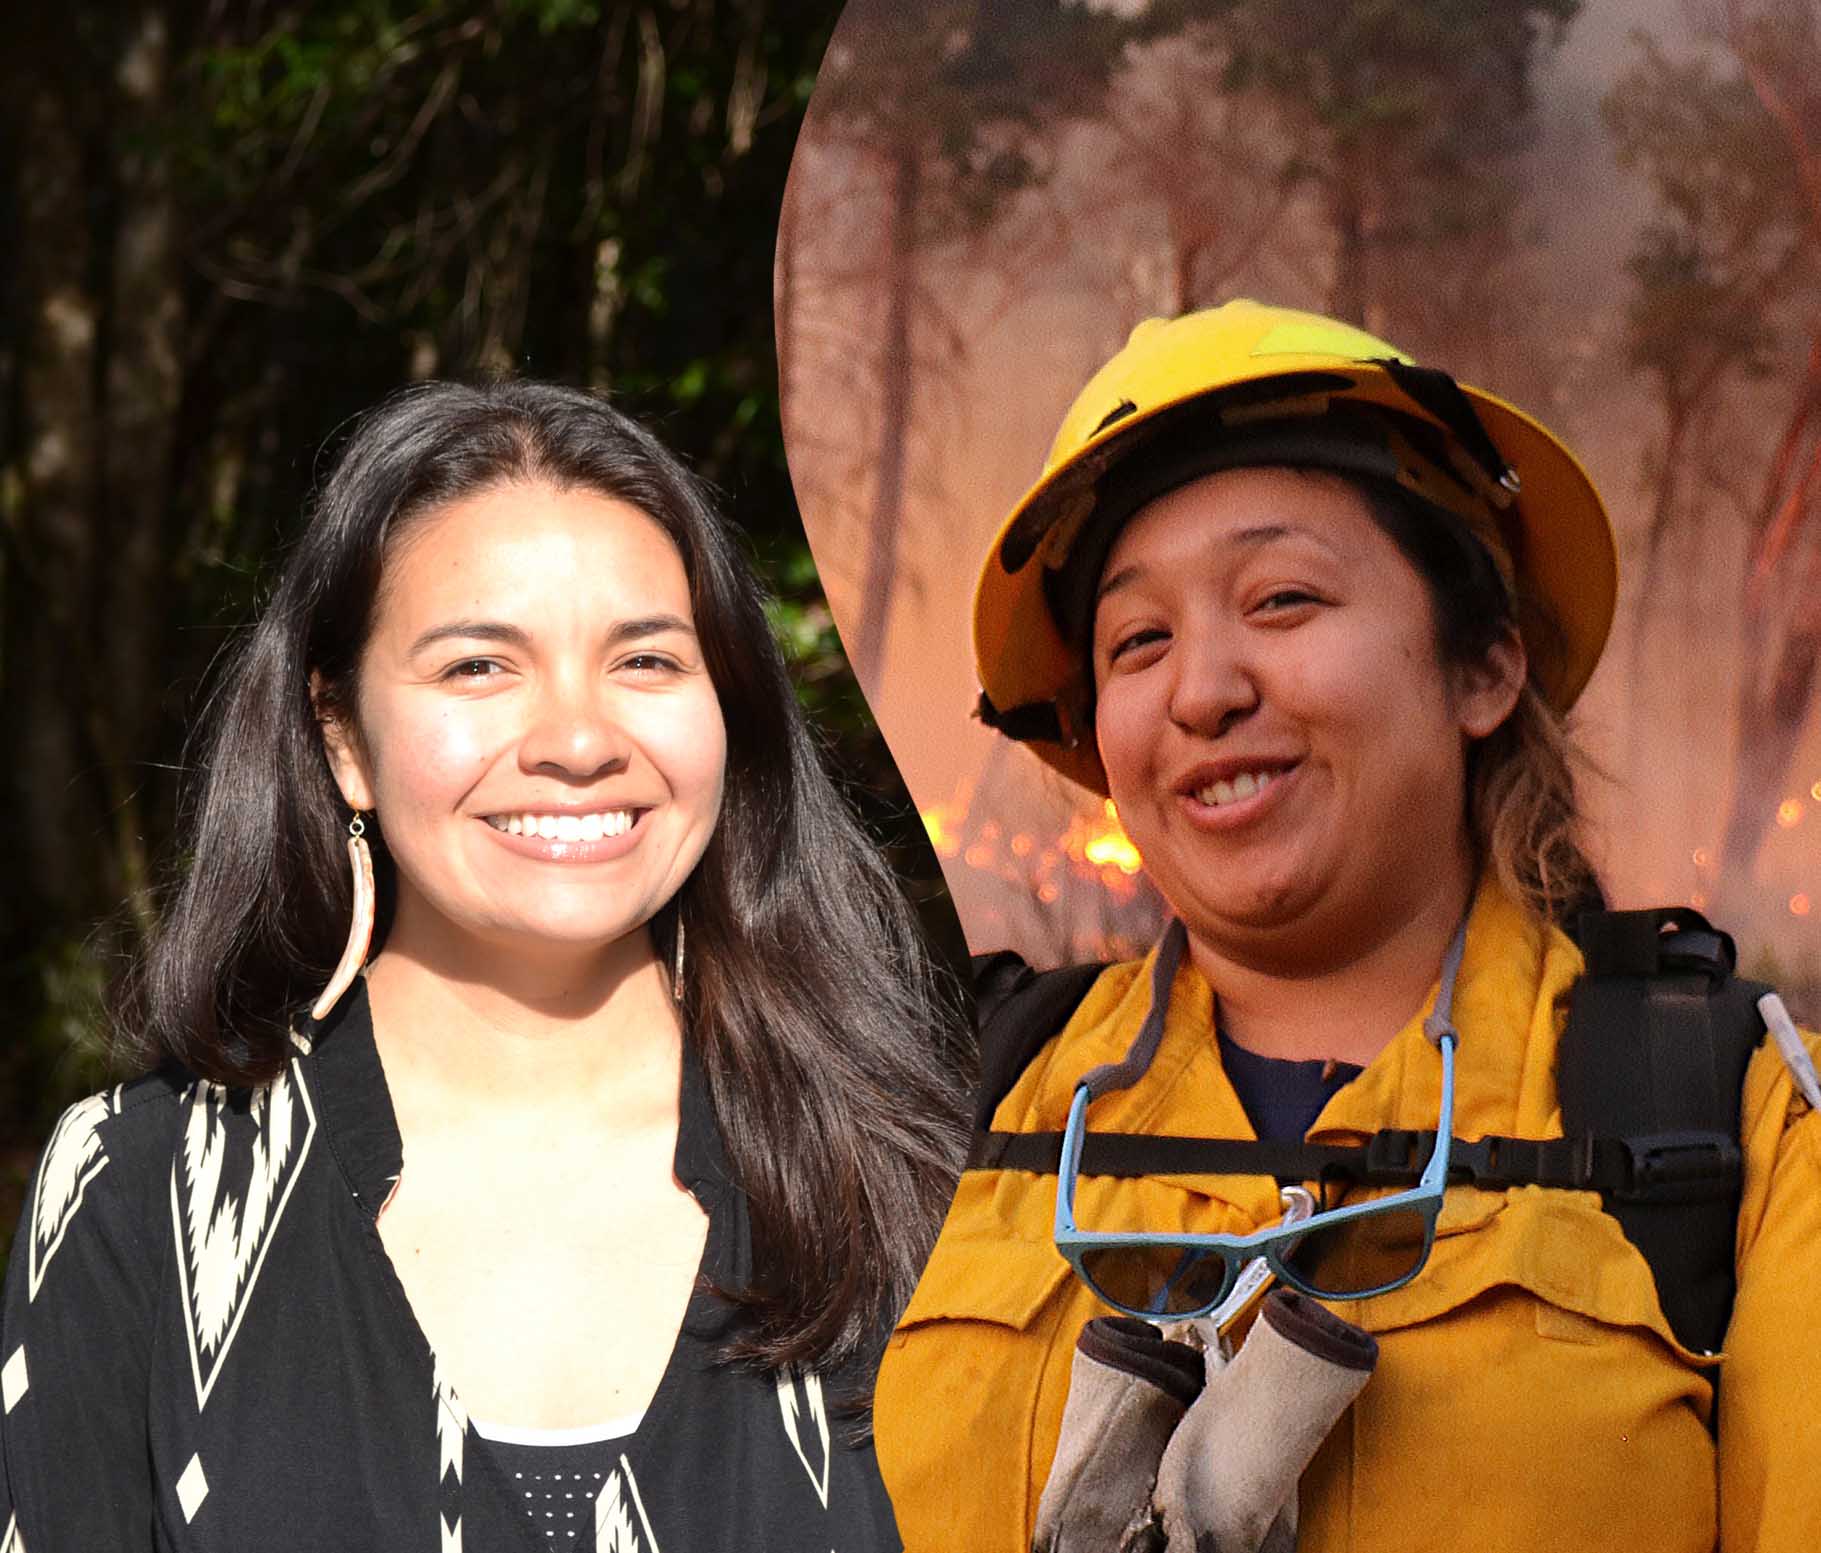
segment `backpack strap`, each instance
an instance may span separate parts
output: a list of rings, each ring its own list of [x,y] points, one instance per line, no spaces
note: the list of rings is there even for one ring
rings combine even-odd
[[[1724,1158],[1732,1174],[1727,1190],[1680,1202],[1653,1200],[1603,1188],[1602,1202],[1650,1265],[1665,1315],[1680,1342],[1698,1352],[1720,1349],[1734,1296],[1734,1247],[1742,1181],[1739,1139],[1741,1095],[1745,1069],[1765,1030],[1756,1001],[1768,988],[1733,976],[1736,954],[1732,939],[1690,908],[1583,913],[1575,935],[1587,960],[1587,973],[1574,987],[1558,1055],[1557,1080],[1566,1138],[1623,1137],[1635,1143],[1674,1142]]]
[[[1038,973],[1012,951],[972,957],[975,1009],[980,1051],[980,1083],[976,1093],[973,1125],[976,1136],[986,1133],[996,1109],[1043,1046],[1064,1027],[1107,964],[1083,964]]]

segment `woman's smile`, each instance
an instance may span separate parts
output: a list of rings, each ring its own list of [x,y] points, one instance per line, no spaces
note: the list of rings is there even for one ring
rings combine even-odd
[[[1190,823],[1201,829],[1217,832],[1255,824],[1278,812],[1302,763],[1298,760],[1267,759],[1259,757],[1244,757],[1199,764],[1173,785],[1181,808]]]
[[[652,811],[651,806],[605,806],[584,811],[529,808],[482,817],[508,850],[525,857],[560,863],[593,863],[610,861],[626,854],[642,839],[640,824]]]

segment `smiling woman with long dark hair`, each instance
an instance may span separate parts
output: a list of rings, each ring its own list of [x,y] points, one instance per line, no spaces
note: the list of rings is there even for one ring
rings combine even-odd
[[[32,1186],[7,1287],[3,1494],[10,1532],[32,1548],[323,1549],[896,1545],[870,1448],[840,1407],[866,1395],[878,1344],[914,1282],[958,1163],[957,1103],[940,1044],[949,1017],[908,908],[821,768],[747,567],[698,484],[652,436],[594,396],[545,384],[413,388],[372,412],[348,441],[266,608],[209,702],[177,883],[159,935],[119,1003],[120,1039],[149,1075],[73,1108],[60,1124]]]

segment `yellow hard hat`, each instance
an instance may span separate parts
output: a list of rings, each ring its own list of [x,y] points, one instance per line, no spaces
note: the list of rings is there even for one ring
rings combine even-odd
[[[1317,315],[1238,299],[1207,311],[1139,323],[1123,349],[1095,374],[1067,412],[1037,482],[1011,513],[991,547],[977,585],[973,623],[982,718],[1065,775],[1102,795],[1108,789],[1094,739],[1082,610],[1091,626],[1093,589],[1117,529],[1145,502],[1216,469],[1267,464],[1313,467],[1388,480],[1456,517],[1483,542],[1511,592],[1535,595],[1553,616],[1550,635],[1525,634],[1533,675],[1547,700],[1564,711],[1584,689],[1608,636],[1616,594],[1616,547],[1599,493],[1571,452],[1538,422],[1491,394],[1460,384],[1357,328]]]

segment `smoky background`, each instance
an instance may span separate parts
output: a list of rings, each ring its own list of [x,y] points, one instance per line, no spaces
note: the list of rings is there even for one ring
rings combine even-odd
[[[783,424],[792,478],[824,585],[856,672],[921,812],[973,949],[1016,948],[1039,965],[1137,952],[1158,931],[1162,911],[1113,812],[972,719],[971,594],[978,563],[1004,515],[1032,482],[1070,398],[1138,321],[1243,296],[1337,314],[1530,410],[1575,447],[1608,501],[1621,545],[1621,599],[1612,637],[1574,724],[1596,767],[1581,784],[1595,849],[1616,905],[1692,903],[1734,932],[1745,968],[1777,982],[1811,1022],[1821,1016],[1821,38],[1821,0],[1413,0],[1140,0],[1084,6],[1056,0],[850,0],[834,33],[791,168],[774,277]]]

